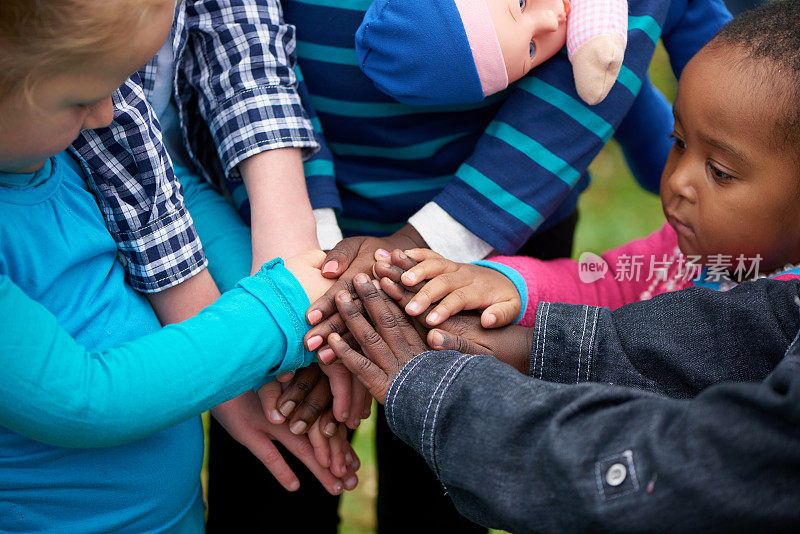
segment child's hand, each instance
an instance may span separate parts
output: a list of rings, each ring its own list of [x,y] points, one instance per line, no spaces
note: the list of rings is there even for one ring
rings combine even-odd
[[[322,264],[326,256],[324,252],[320,250],[312,250],[307,252],[285,259],[284,263],[287,269],[295,276],[302,286],[311,302],[315,301],[325,294],[333,285],[335,281],[323,277],[321,271]]]
[[[272,424],[265,418],[256,395],[252,391],[237,397],[212,409],[213,415],[234,438],[245,446],[268,468],[283,487],[292,492],[299,488],[300,482],[273,443],[277,441],[304,463],[330,494],[337,495],[344,489],[350,490],[356,486],[358,481],[355,472],[360,464],[354,452],[349,448],[349,444],[338,442],[340,454],[335,456],[330,452],[330,445],[327,454],[323,446],[313,442],[312,436],[298,436],[290,432],[287,423],[278,425]],[[343,458],[334,466],[336,456]]]
[[[493,328],[505,326],[512,323],[519,315],[521,307],[521,300],[515,285],[505,276],[496,270],[472,264],[455,263],[428,249],[412,249],[404,252],[411,258],[420,263],[404,272],[401,279],[404,286],[413,287],[429,279],[406,306],[405,310],[409,315],[418,316],[426,310],[434,303],[439,302],[425,317],[427,324],[435,327],[462,310],[483,310],[480,323],[486,328]],[[389,253],[382,250],[375,254],[378,260],[391,261]]]

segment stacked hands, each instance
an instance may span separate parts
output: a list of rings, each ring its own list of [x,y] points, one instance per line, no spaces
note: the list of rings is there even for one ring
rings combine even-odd
[[[456,350],[463,353],[492,355],[527,375],[532,341],[532,329],[510,325],[520,313],[521,299],[513,282],[495,270],[474,265],[454,263],[427,249],[417,248],[387,252],[384,240],[359,237],[344,240],[326,255],[317,251],[292,258],[285,263],[301,283],[312,301],[306,317],[312,327],[305,337],[306,348],[317,352],[320,363],[284,376],[258,390],[263,409],[273,424],[286,423],[293,434],[307,433],[317,460],[336,477],[346,477],[358,468],[358,460],[348,443],[346,429],[354,429],[369,415],[372,396],[383,403],[392,380],[413,357],[430,350]],[[389,242],[402,246],[417,245],[413,230]],[[468,310],[478,310],[483,313],[461,313]]]

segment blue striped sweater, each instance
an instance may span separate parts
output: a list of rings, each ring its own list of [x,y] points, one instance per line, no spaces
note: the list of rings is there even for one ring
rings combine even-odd
[[[446,107],[421,107],[399,104],[375,88],[358,66],[353,37],[371,0],[283,0],[285,20],[296,27],[300,90],[322,144],[320,152],[304,164],[313,208],[334,207],[345,235],[385,235],[398,229],[427,202],[434,201],[465,227],[503,253],[514,253],[530,236],[569,216],[576,209],[577,197],[588,185],[587,167],[627,115],[641,90],[656,43],[662,36],[677,74],[689,59],[730,18],[721,0],[629,0],[629,45],[617,83],[603,104],[589,108],[576,95],[570,64],[564,51],[506,90],[478,104]],[[640,115],[658,106],[658,125],[651,124],[652,150],[665,160],[669,144],[664,141],[672,128],[670,113],[663,112],[667,102],[648,89],[636,106]],[[635,121],[628,137],[637,141]],[[634,119],[647,124],[641,116]]]

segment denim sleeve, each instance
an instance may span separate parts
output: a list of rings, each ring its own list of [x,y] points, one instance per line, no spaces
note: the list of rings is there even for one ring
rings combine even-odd
[[[386,396],[386,415],[393,432],[423,455],[460,512],[477,523],[514,532],[635,531],[661,532],[754,530],[765,531],[787,530],[800,519],[800,449],[796,445],[800,435],[800,350],[796,339],[775,369],[761,382],[724,382],[710,386],[691,399],[674,399],[639,389],[592,383],[565,385],[528,378],[489,356],[465,355],[449,351],[423,353],[408,364],[393,382]],[[761,344],[746,345],[757,351]]]
[[[111,349],[89,350],[77,344],[46,309],[26,295],[6,277],[0,276],[0,307],[4,318],[0,326],[0,356],[4,370],[0,375],[0,425],[36,440],[63,447],[100,447],[131,442],[179,423],[234,397],[261,383],[266,375],[290,371],[309,364],[313,357],[303,346],[302,337],[307,329],[303,315],[309,303],[301,286],[279,260],[273,260],[254,276],[246,278],[195,317]]]
[[[725,381],[761,381],[776,367],[800,326],[794,298],[798,290],[798,282],[760,280],[742,284],[726,293],[702,288],[692,288],[660,295],[650,300],[633,303],[614,310],[587,306],[541,303],[537,309],[530,367],[531,377],[561,383],[598,382],[644,389],[674,398],[690,398],[711,385]]]

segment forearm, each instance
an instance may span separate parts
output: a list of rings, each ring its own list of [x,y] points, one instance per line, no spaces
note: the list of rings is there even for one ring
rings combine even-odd
[[[725,293],[697,288],[668,293],[611,311],[606,308],[542,303],[537,311],[529,375],[548,381],[564,383],[595,382],[634,387],[677,398],[691,398],[710,385],[723,381],[761,381],[776,366],[800,326],[800,322],[794,301],[799,286],[797,282],[761,281],[743,284]]]
[[[302,336],[305,332],[303,316],[309,302],[303,290],[294,278],[280,263],[253,277],[248,278],[194,318],[113,349],[92,351],[78,345],[58,324],[52,314],[26,296],[7,279],[0,283],[0,301],[5,309],[0,353],[5,355],[0,387],[4,393],[0,408],[0,424],[29,437],[55,445],[75,447],[107,446],[135,440],[183,421],[260,384],[268,374],[293,370],[310,362],[310,355],[302,348]]]
[[[195,276],[179,284],[159,293],[150,293],[146,295],[162,325],[178,323],[195,316],[203,309],[214,302],[220,295],[219,291],[207,269],[205,269]]]
[[[308,195],[300,150],[293,147],[262,152],[243,161],[239,166],[240,172],[244,180],[251,206],[251,221],[253,260],[252,271],[257,270],[263,262],[277,256],[288,257],[319,247],[316,234],[316,225]]]
[[[441,352],[419,355],[396,377],[386,397],[387,418],[393,431],[425,457],[461,513],[480,524],[515,532],[613,531],[649,530],[670,532],[678,530],[769,528],[797,520],[798,474],[792,467],[800,458],[785,423],[800,420],[800,386],[795,376],[800,357],[783,363],[764,384],[725,384],[712,387],[693,400],[670,399],[634,389],[597,384],[566,386],[526,378],[491,358]]]

